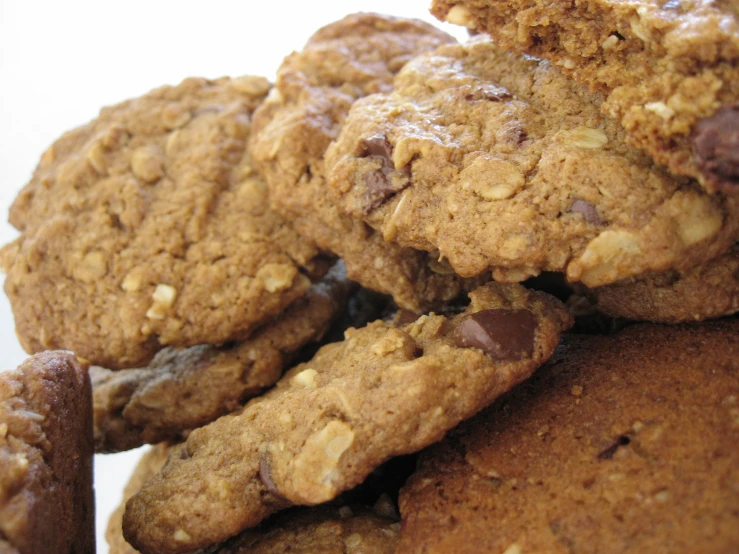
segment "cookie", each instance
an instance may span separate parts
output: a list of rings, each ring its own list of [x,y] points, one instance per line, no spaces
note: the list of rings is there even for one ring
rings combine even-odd
[[[106,529],[105,537],[109,547],[109,554],[139,554],[132,546],[126,542],[122,535],[122,519],[126,501],[140,490],[146,482],[159,472],[167,460],[170,448],[177,448],[164,443],[159,443],[145,452],[139,461],[124,489],[122,504],[116,508],[110,517]]]
[[[97,365],[114,369],[143,366],[164,346],[184,347],[242,339],[302,295],[311,283],[301,271],[310,272],[317,250],[301,238],[284,219],[268,209],[266,185],[254,172],[245,152],[251,114],[270,88],[262,77],[217,80],[187,79],[177,86],[159,88],[139,98],[102,110],[97,120],[64,135],[45,152],[33,177],[11,206],[10,221],[23,235],[2,250],[2,261],[8,275],[4,286],[13,307],[18,335],[24,348],[31,352],[55,348],[70,349]]]
[[[400,552],[510,553],[733,552],[739,543],[739,382],[739,320],[726,320],[698,325],[673,327],[640,324],[608,337],[570,335],[548,365],[507,396],[449,435],[443,442],[423,454],[418,471],[401,492],[400,505],[404,524]]]
[[[622,128],[600,114],[601,95],[589,92],[544,61],[505,52],[488,37],[480,36],[462,45],[448,45],[412,60],[396,76],[393,91],[366,97],[355,102],[338,138],[325,155],[331,190],[345,212],[365,222],[402,246],[438,252],[460,276],[470,277],[491,271],[497,281],[521,281],[542,271],[564,271],[570,281],[580,281],[592,288],[649,271],[686,270],[728,251],[739,235],[739,197],[710,196],[693,182],[672,177],[637,150],[625,144]]]
[[[255,113],[250,146],[257,168],[268,183],[273,208],[291,221],[297,230],[324,251],[338,255],[346,264],[349,277],[371,289],[392,295],[398,304],[409,309],[421,311],[457,296],[464,286],[447,264],[439,263],[436,256],[389,244],[375,231],[341,213],[326,192],[323,156],[331,140],[337,136],[349,108],[357,98],[390,88],[392,77],[414,56],[455,39],[421,21],[370,14],[356,14],[324,27],[312,36],[302,51],[288,56],[279,70],[276,85],[265,102]]]
[[[739,79],[739,10],[732,0],[640,0],[633,2],[614,0],[586,0],[575,4],[562,0],[433,0],[431,11],[437,18],[489,33],[505,48],[549,59],[578,81],[604,93],[603,112],[621,123],[630,144],[641,149],[675,174],[696,178],[709,190],[735,194],[739,192]]]
[[[349,329],[343,342],[323,346],[312,360],[292,368],[268,393],[249,402],[244,409],[191,432],[181,456],[171,456],[164,469],[127,503],[123,524],[125,538],[144,553],[178,553],[213,544],[257,524],[272,513],[295,504],[310,505],[326,502],[363,481],[371,471],[390,457],[414,452],[440,439],[444,433],[531,374],[556,348],[561,332],[571,324],[571,317],[559,300],[520,286],[490,283],[470,293],[471,303],[463,313],[453,316],[427,315],[396,328],[392,322],[376,321],[361,329]]]
[[[348,296],[354,285],[346,279],[343,268],[338,266],[275,319],[259,329],[245,341],[220,347],[203,345],[181,350],[167,348],[159,352],[147,367],[115,371],[93,367],[92,373],[96,452],[113,452],[135,448],[145,443],[153,443],[180,438],[188,432],[240,407],[249,398],[257,395],[277,381],[285,368],[303,346],[322,337],[333,321],[344,314]]]
[[[0,552],[11,554],[36,554],[50,551],[56,554],[95,554],[93,475],[92,467],[93,457],[91,394],[87,365],[77,360],[71,353],[51,351],[35,355],[24,362],[15,370],[0,373]]]
[[[593,289],[578,287],[578,291],[590,298],[600,312],[615,317],[623,317],[635,320],[669,323],[687,322],[727,316],[739,312],[739,246],[735,246],[732,250],[717,258],[684,273],[669,272],[632,278],[615,284]]]
[[[350,552],[373,554],[393,554],[400,535],[400,527],[397,519],[355,507],[322,506],[317,508],[289,510],[272,518],[256,529],[246,531],[240,535],[221,544],[199,550],[199,554],[294,553],[312,554],[317,552],[343,554]],[[124,502],[134,494],[161,469],[167,459],[168,447],[161,443],[145,453],[140,461],[124,491]],[[110,554],[139,554],[123,537],[121,525],[124,503],[111,515],[106,533]]]

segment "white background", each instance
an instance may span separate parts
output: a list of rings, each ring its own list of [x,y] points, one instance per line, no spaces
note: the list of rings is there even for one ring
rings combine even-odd
[[[144,93],[160,84],[174,84],[188,76],[218,77],[223,75],[258,74],[272,78],[283,57],[301,46],[317,28],[354,11],[374,11],[433,20],[427,11],[429,0],[259,1],[255,0],[194,2],[185,0],[111,2],[102,0],[0,0],[0,243],[6,243],[18,235],[6,222],[7,210],[15,195],[30,177],[41,153],[63,132],[93,119],[101,107]],[[98,553],[108,553],[103,533],[108,516],[119,501],[123,487],[140,452],[96,457]],[[5,296],[0,293],[0,368],[14,368],[26,357],[15,337],[11,311]],[[460,30],[444,26],[458,37],[465,36]]]

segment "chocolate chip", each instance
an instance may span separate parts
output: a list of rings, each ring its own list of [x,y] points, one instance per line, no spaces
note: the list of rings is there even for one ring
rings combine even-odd
[[[363,174],[363,180],[366,188],[364,196],[363,214],[365,215],[384,203],[392,196],[405,188],[410,184],[408,167],[400,170],[395,169],[392,159],[393,148],[385,136],[377,134],[369,137],[361,141],[363,152],[362,156],[379,159],[381,166],[377,169]]]
[[[478,348],[494,359],[499,360],[518,360],[531,355],[534,349],[535,331],[537,327],[537,320],[530,311],[522,309],[491,309],[477,312],[466,317],[458,324],[454,332],[456,346],[464,348],[473,347]]]
[[[279,498],[284,498],[272,479],[271,472],[271,465],[269,460],[265,455],[261,455],[259,463],[259,475],[268,492]]]
[[[619,447],[628,445],[631,441],[629,437],[624,435],[617,439],[614,443],[600,453],[597,457],[599,459],[605,459],[609,460],[612,459]]]
[[[362,145],[364,149],[364,157],[371,156],[376,156],[384,158],[384,164],[392,164],[392,156],[393,148],[384,135],[374,135],[362,140]]]
[[[708,182],[724,192],[736,192],[739,187],[739,103],[729,106],[725,106],[720,109],[712,116],[701,121],[696,125],[692,138],[692,144],[695,161]]]
[[[575,199],[570,206],[568,211],[572,213],[581,213],[584,217],[586,222],[597,226],[602,225],[603,222],[599,215],[595,206],[591,203],[582,199]]]
[[[402,327],[411,323],[415,322],[420,316],[414,312],[406,309],[399,309],[394,318],[394,323],[396,327]]]

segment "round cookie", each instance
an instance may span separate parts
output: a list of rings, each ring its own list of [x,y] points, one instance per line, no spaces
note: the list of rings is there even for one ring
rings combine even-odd
[[[724,253],[739,237],[739,198],[707,194],[696,183],[670,176],[637,150],[625,144],[623,128],[600,114],[601,96],[568,79],[547,62],[502,51],[490,38],[481,35],[462,45],[447,45],[411,60],[395,78],[393,92],[371,95],[355,102],[339,136],[326,154],[326,166],[332,193],[346,212],[380,230],[385,238],[404,246],[437,252],[462,276],[471,277],[491,270],[496,281],[521,281],[542,271],[564,271],[571,282],[582,281],[588,288],[607,284],[649,271],[687,270]]]
[[[739,190],[739,158],[736,153],[739,146],[739,8],[734,0],[640,0],[629,2],[618,0],[583,0],[576,3],[566,0],[433,0],[431,10],[437,18],[490,34],[506,49],[549,59],[578,82],[606,93],[602,111],[622,124],[629,143],[643,150],[672,173],[697,178],[708,190],[736,194]]]
[[[58,554],[95,554],[92,418],[90,382],[86,364],[81,362],[70,352],[51,351],[35,355],[24,362],[15,370],[0,373],[0,551],[4,554],[36,554],[46,552]]]
[[[245,341],[223,346],[202,345],[182,350],[167,348],[159,352],[147,367],[114,371],[96,367],[91,368],[93,391],[95,452],[114,452],[135,448],[143,444],[180,439],[190,431],[238,408],[249,398],[257,395],[275,383],[303,346],[321,339],[335,320],[344,315],[348,296],[355,285],[346,279],[340,264],[272,321],[259,328]]]
[[[209,546],[196,552],[203,554],[300,554],[332,554],[360,553],[365,554],[393,554],[400,535],[400,526],[396,518],[388,517],[376,509],[374,514],[367,508],[327,506],[317,508],[289,510],[272,518],[256,529],[247,531],[221,544]],[[121,525],[125,502],[142,488],[144,484],[160,471],[170,452],[176,452],[177,447],[169,448],[164,444],[159,444],[145,453],[125,488],[123,502],[110,517],[106,532],[106,539],[109,545],[109,554],[139,554],[123,537]]]
[[[398,304],[411,310],[422,311],[456,297],[466,286],[446,264],[438,262],[438,256],[386,243],[383,237],[365,225],[341,213],[327,193],[323,157],[330,142],[337,136],[348,111],[355,99],[372,93],[389,90],[393,76],[414,56],[453,41],[452,37],[421,21],[373,14],[355,14],[322,28],[311,37],[303,50],[287,57],[280,68],[275,86],[265,102],[255,113],[250,148],[258,169],[269,184],[272,207],[291,221],[297,230],[323,250],[337,255],[344,261],[350,278],[371,289],[392,295]]]
[[[418,471],[401,491],[400,504],[404,527],[399,552],[512,553],[570,553],[662,552],[667,553],[734,552],[739,544],[739,354],[739,319],[675,327],[639,324],[607,337],[571,335],[547,365],[514,391],[449,435],[445,440],[422,455]]]
[[[66,134],[47,150],[33,176],[11,207],[10,221],[23,235],[3,249],[2,261],[7,273],[5,288],[13,306],[18,336],[28,351],[67,347],[95,364],[114,369],[141,366],[165,345],[183,347],[242,339],[302,295],[311,283],[300,271],[309,271],[317,252],[284,219],[268,209],[266,186],[252,169],[246,150],[251,114],[269,90],[268,81],[254,76],[235,79],[187,79],[177,86],[159,88],[139,98],[102,110],[97,120]]]
[[[460,314],[445,316],[432,313],[400,325],[378,320],[363,328],[347,330],[345,341],[324,346],[312,359],[289,370],[272,390],[250,401],[243,409],[191,432],[180,456],[171,456],[161,472],[127,503],[123,524],[125,538],[145,554],[182,553],[221,541],[257,524],[274,512],[295,505],[313,505],[326,502],[357,485],[388,458],[414,452],[440,439],[447,431],[526,378],[555,351],[561,333],[573,323],[570,315],[560,302],[546,294],[528,290],[521,286],[490,283],[470,293],[471,304]]]
[[[721,317],[739,312],[739,246],[735,246],[732,250],[717,258],[684,273],[672,272],[640,276],[607,286],[591,289],[576,287],[578,291],[586,296],[595,304],[598,311],[614,317],[623,317],[636,320],[670,323],[688,322]]]

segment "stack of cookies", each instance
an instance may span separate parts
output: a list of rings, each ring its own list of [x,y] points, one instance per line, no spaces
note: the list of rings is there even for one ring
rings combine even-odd
[[[151,443],[107,528],[111,554],[244,554],[248,552],[493,552],[739,552],[739,319],[739,117],[739,12],[731,2],[672,0],[549,2],[534,0],[434,0],[432,11],[437,18],[468,27],[473,37],[463,44],[424,22],[374,14],[355,14],[316,31],[302,50],[286,57],[273,84],[260,77],[189,79],[103,110],[98,119],[63,136],[44,153],[34,175],[11,208],[10,221],[22,234],[0,252],[20,341],[35,356],[0,385],[0,515],[0,546],[11,552],[91,552],[91,453],[118,452]]]

